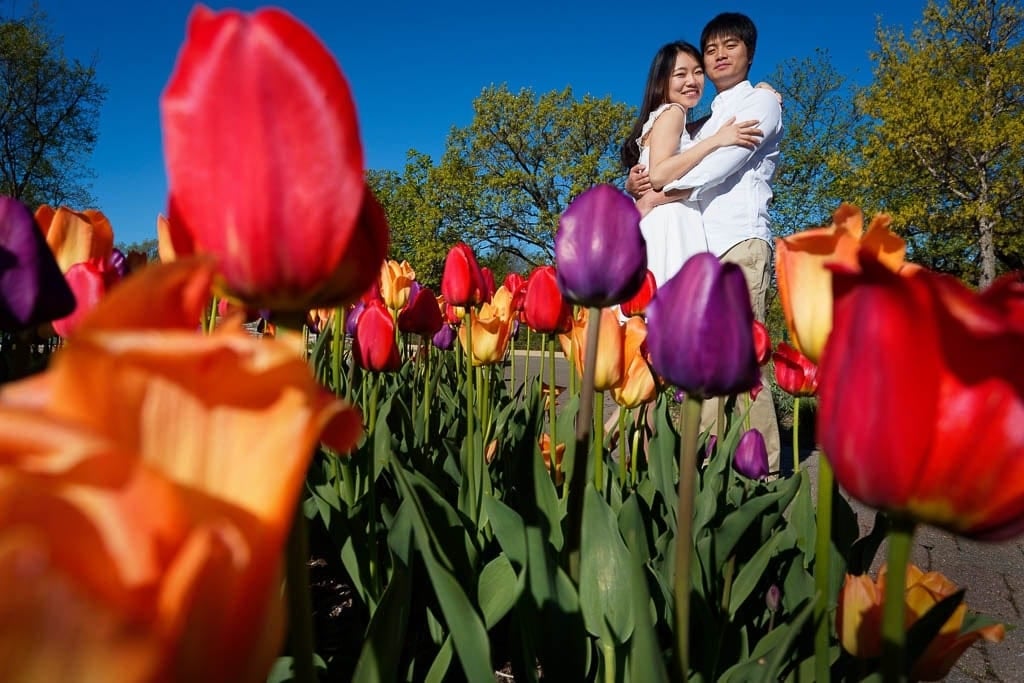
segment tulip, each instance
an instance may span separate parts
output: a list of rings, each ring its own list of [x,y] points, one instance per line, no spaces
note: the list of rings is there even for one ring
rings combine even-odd
[[[499,288],[491,302],[484,303],[478,311],[472,309],[470,314],[472,354],[472,365],[477,366],[495,364],[503,361],[509,346],[512,331],[511,296],[504,288]],[[458,330],[459,340],[464,350],[467,346],[467,337],[465,325]]]
[[[621,304],[620,309],[624,316],[638,316],[643,315],[649,303],[657,289],[656,281],[652,272],[647,269],[641,289],[629,300]]]
[[[0,196],[0,330],[15,331],[63,317],[71,313],[75,306],[74,295],[68,286],[54,257],[28,208],[16,200]]]
[[[657,394],[655,381],[645,356],[645,342],[647,335],[647,326],[641,317],[630,317],[624,325],[623,350],[623,375],[621,383],[612,389],[613,399],[624,408],[634,408],[654,400]]]
[[[523,301],[523,313],[526,324],[536,332],[543,334],[559,334],[567,332],[572,326],[572,307],[563,297],[558,285],[556,272],[553,266],[547,265],[535,268],[530,274],[525,285],[525,295]]]
[[[1019,275],[1005,277],[978,294],[953,278],[921,269],[910,277],[896,274],[863,251],[857,272],[835,272],[835,322],[819,370],[818,437],[841,486],[859,501],[902,517],[940,526],[965,536],[994,540],[1012,538],[1024,530],[1024,433],[1024,375],[1019,355],[1024,345],[1024,288]]]
[[[311,332],[318,334],[326,332],[331,326],[336,309],[328,308],[318,308],[308,311],[306,318],[306,323]]]
[[[404,260],[400,263],[394,260],[388,259],[381,266],[379,285],[381,297],[388,308],[396,312],[403,308],[409,302],[411,286],[415,281],[416,275],[410,264]]]
[[[450,249],[446,258],[441,287],[441,292],[448,305],[455,307],[463,307],[476,305],[484,301],[486,290],[486,283],[473,251],[469,246],[463,243],[458,243]]]
[[[321,438],[346,453],[360,435],[359,415],[319,387],[304,361],[279,343],[255,339],[235,328],[197,337],[194,330],[214,273],[209,264],[193,261],[146,269],[113,290],[81,322],[71,341],[54,355],[47,370],[29,380],[5,385],[0,394],[0,580],[19,589],[0,594],[0,666],[10,680],[56,680],[69,673],[82,680],[255,680],[265,678],[282,645],[281,555],[314,449]]]
[[[67,338],[87,313],[94,308],[103,297],[106,290],[104,274],[97,266],[90,262],[81,262],[73,265],[64,275],[67,283],[73,293],[76,302],[74,311],[67,316],[53,321],[53,329],[59,336]]]
[[[407,306],[399,312],[397,321],[398,327],[401,332],[418,334],[424,337],[431,337],[440,330],[443,324],[442,315],[434,292],[429,288],[417,288]]]
[[[628,300],[635,295],[642,285],[647,271],[646,246],[639,228],[640,215],[631,199],[613,186],[604,184],[595,186],[578,196],[562,214],[555,238],[555,257],[559,287],[567,299],[582,306],[593,307],[611,306]]]
[[[817,392],[818,380],[818,366],[790,345],[781,342],[773,355],[775,375],[779,387],[791,395],[797,397],[813,396]]]
[[[648,347],[651,363],[655,370],[669,382],[682,388],[693,396],[705,397],[737,394],[753,388],[761,378],[753,342],[753,315],[745,279],[738,265],[728,263],[722,264],[713,254],[705,253],[692,256],[676,275],[659,288],[648,307]]]
[[[552,465],[551,446],[551,437],[546,433],[541,435],[539,442],[542,457],[544,461],[546,469],[550,472],[554,466],[554,481],[556,486],[562,485],[564,474],[562,470],[562,462],[565,449],[565,443],[559,442],[555,449],[554,461]]]
[[[481,267],[481,274],[484,287],[483,288],[483,296],[482,301],[490,301],[496,291],[495,281],[493,271],[487,267]]]
[[[47,243],[53,252],[62,272],[67,272],[74,264],[89,261],[100,267],[109,260],[113,246],[113,231],[109,221],[101,211],[90,209],[76,213],[64,206],[54,209],[47,205],[42,205],[36,210],[35,219],[46,238]]]
[[[356,301],[349,309],[349,311],[345,321],[345,334],[350,337],[355,337],[357,327],[359,318],[366,307],[366,304],[362,301]]]
[[[600,327],[599,331],[597,355],[594,373],[594,391],[606,391],[615,388],[622,381],[624,369],[624,329],[612,309],[601,309],[597,323]],[[581,377],[584,373],[584,353],[588,327],[591,322],[588,309],[580,309],[573,321],[573,329],[567,334],[558,335],[565,357],[575,359],[576,369]]]
[[[762,322],[755,319],[753,325],[753,335],[756,358],[759,366],[765,365],[772,355],[770,334],[767,328]]]
[[[181,246],[217,256],[220,273],[219,284],[225,292],[253,306],[300,313],[318,307],[342,305],[356,298],[378,274],[383,255],[378,246],[387,237],[360,235],[360,228],[386,234],[386,222],[366,213],[367,194],[355,107],[346,79],[325,47],[309,29],[281,9],[263,9],[248,15],[232,10],[217,13],[200,6],[190,15],[186,39],[160,104],[169,188],[168,224],[176,251]]]
[[[763,436],[758,429],[749,429],[741,437],[736,448],[733,459],[733,468],[743,476],[751,479],[760,480],[768,476],[769,471],[767,450]]]
[[[883,214],[874,217],[866,235],[863,231],[863,216],[857,207],[843,203],[835,213],[831,226],[808,230],[776,240],[776,271],[780,298],[790,338],[795,348],[814,362],[818,362],[832,326],[832,274],[825,266],[831,262],[854,267],[857,262],[857,251],[864,249],[876,255],[878,260],[895,272],[904,266],[905,242],[889,230],[891,219]]]
[[[375,372],[388,372],[397,370],[400,366],[401,362],[395,337],[395,323],[390,313],[381,301],[374,301],[367,305],[357,319],[353,344],[353,357],[361,368]]]
[[[512,309],[517,312],[521,311],[524,304],[526,280],[519,273],[511,272],[506,277],[502,285],[512,294],[513,300]]]
[[[880,627],[886,572],[884,565],[879,571],[877,583],[866,575],[847,575],[840,593],[836,618],[836,626],[843,648],[857,658],[873,658],[881,655],[882,643]],[[967,606],[961,602],[911,668],[910,680],[936,681],[945,678],[960,656],[977,640],[983,638],[990,642],[1000,642],[1005,636],[1005,627],[1000,623],[961,633]],[[933,607],[947,597],[957,592],[957,586],[939,572],[925,572],[913,565],[909,565],[906,572],[905,613],[905,626],[908,630]]]
[[[455,329],[452,325],[445,323],[441,327],[432,338],[432,344],[437,348],[441,350],[450,350],[453,346],[457,335]]]

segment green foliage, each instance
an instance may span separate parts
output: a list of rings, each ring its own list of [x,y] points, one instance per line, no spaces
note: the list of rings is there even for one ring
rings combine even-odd
[[[147,262],[156,262],[159,258],[159,246],[157,238],[151,238],[142,241],[129,243],[119,243],[115,245],[121,252],[127,255],[129,252],[134,251],[145,254],[147,258]]]
[[[854,156],[836,155],[831,162],[842,194],[872,211],[883,210],[893,215],[895,227],[907,233],[912,260],[985,285],[1001,271],[1024,266],[1024,232],[1019,230],[1024,210],[1024,7],[1012,0],[950,0],[941,4],[932,0],[926,7],[921,22],[908,37],[902,31],[879,28],[874,81],[858,99],[859,109],[872,118],[858,135],[861,145]]]
[[[430,284],[439,281],[447,248],[458,239],[471,244],[485,263],[491,259],[499,280],[509,270],[524,270],[553,258],[553,237],[559,215],[576,195],[598,183],[622,181],[624,174],[618,163],[617,150],[627,133],[633,113],[629,106],[589,95],[577,99],[570,88],[538,95],[528,88],[513,94],[505,85],[486,88],[473,103],[474,117],[470,125],[450,131],[445,154],[436,166],[429,157],[411,150],[404,172],[370,171],[368,180],[386,209],[392,232],[392,253],[417,264],[417,278]]]
[[[45,203],[83,208],[94,203],[86,183],[93,173],[84,165],[96,142],[99,111],[107,91],[98,82],[94,61],[87,66],[62,54],[62,39],[51,34],[46,25],[46,15],[36,7],[26,17],[0,20],[0,194],[14,197],[32,207]]]

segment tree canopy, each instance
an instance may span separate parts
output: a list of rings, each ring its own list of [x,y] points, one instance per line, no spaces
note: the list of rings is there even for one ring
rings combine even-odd
[[[98,81],[94,63],[84,64],[64,56],[61,38],[49,34],[44,13],[35,9],[24,18],[8,18],[0,21],[0,193],[20,200],[30,206],[45,203],[83,208],[94,203],[87,184],[93,173],[85,163],[96,144],[99,112],[107,91]]]

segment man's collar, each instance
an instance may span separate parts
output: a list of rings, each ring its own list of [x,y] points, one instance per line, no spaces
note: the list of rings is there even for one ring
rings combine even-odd
[[[721,102],[725,102],[736,97],[745,95],[751,91],[753,87],[749,80],[743,80],[726,90],[718,92],[711,104],[713,110],[715,105]]]

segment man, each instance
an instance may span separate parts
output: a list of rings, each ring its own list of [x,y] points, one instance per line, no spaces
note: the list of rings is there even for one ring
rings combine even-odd
[[[740,266],[746,279],[755,317],[764,322],[771,276],[772,238],[769,226],[768,205],[772,197],[770,183],[776,168],[782,131],[780,102],[772,90],[753,87],[747,79],[756,47],[757,32],[755,25],[746,15],[722,12],[703,28],[700,42],[706,76],[715,85],[717,95],[712,103],[712,113],[694,138],[698,140],[715,133],[727,120],[757,120],[763,136],[754,149],[732,146],[714,151],[682,177],[666,185],[664,191],[689,191],[689,200],[699,205],[710,251],[725,262],[733,262]],[[768,450],[770,470],[778,472],[780,460],[779,432],[771,392],[766,390],[759,394],[751,409],[751,425],[763,433]],[[625,188],[636,197],[651,189],[645,168],[633,167]],[[713,402],[707,402],[703,423],[712,424]]]

